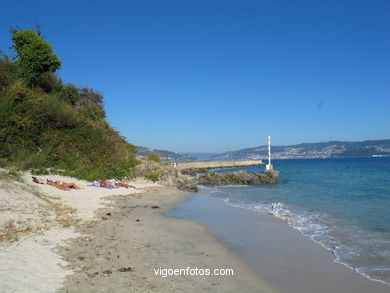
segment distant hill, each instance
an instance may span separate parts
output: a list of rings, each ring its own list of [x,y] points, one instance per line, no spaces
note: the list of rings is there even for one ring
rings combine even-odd
[[[283,146],[272,146],[272,155],[274,159],[295,159],[318,158],[346,158],[361,157],[384,156],[390,156],[390,139],[384,140],[370,140],[359,142],[333,141],[314,143],[304,143],[295,145]],[[211,158],[214,160],[246,160],[267,159],[267,146],[263,145],[224,153],[216,155]]]
[[[180,154],[165,150],[153,149],[141,146],[135,146],[138,150],[137,155],[139,157],[145,157],[154,152],[160,154],[162,160],[165,161],[192,161],[196,160],[196,159],[190,156],[182,154]]]
[[[210,160],[215,156],[219,154],[220,153],[180,153],[183,155],[191,157],[195,159],[195,160],[204,161]]]

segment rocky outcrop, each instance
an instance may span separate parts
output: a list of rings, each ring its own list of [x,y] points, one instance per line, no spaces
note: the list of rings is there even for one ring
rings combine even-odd
[[[163,165],[164,174],[165,174],[160,182],[162,184],[175,187],[180,190],[194,192],[198,192],[198,185],[214,186],[234,184],[241,185],[271,184],[276,184],[278,181],[279,172],[275,170],[266,171],[261,173],[260,172],[250,173],[244,170],[233,172],[216,173],[214,172],[207,173],[207,170],[200,170],[204,172],[201,176],[199,173],[200,169],[189,169],[181,170],[174,168],[170,165]],[[192,171],[194,172],[187,172]]]
[[[151,173],[155,172],[166,173],[166,171],[159,163],[149,160],[140,160],[139,162],[134,169],[134,175],[137,177],[144,177]]]
[[[207,168],[187,168],[180,171],[182,172],[180,173],[193,176],[197,176],[197,174],[207,173],[209,169]]]
[[[174,178],[173,181],[174,186],[180,190],[193,192],[197,192],[198,190],[198,181],[196,177],[192,176],[185,175],[181,175],[179,176]]]
[[[253,173],[249,173],[244,170],[239,171],[222,173],[207,173],[203,175],[198,178],[198,183],[202,185],[213,186],[233,184],[242,185],[270,184],[274,184],[278,183],[278,178],[279,172],[274,170],[264,172],[264,173],[255,172]]]
[[[221,161],[204,161],[190,162],[180,163],[179,170],[184,174],[196,176],[198,174],[206,173],[210,170],[215,169],[219,169],[236,168],[253,166],[266,165],[260,160],[238,160],[232,161],[225,160]]]

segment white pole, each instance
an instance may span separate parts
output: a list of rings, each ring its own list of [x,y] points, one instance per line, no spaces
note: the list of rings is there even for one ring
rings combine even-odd
[[[269,135],[268,138],[268,164],[266,166],[266,170],[272,170],[273,168],[271,162],[271,139]]]
[[[268,158],[269,156],[268,162],[269,160],[268,164],[271,165],[271,138],[272,137],[268,136]]]

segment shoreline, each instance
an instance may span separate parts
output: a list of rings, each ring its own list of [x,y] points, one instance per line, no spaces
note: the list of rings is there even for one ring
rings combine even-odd
[[[32,231],[13,243],[0,243],[0,279],[5,281],[0,287],[5,292],[62,292],[94,292],[98,291],[117,292],[236,292],[241,290],[245,292],[292,292],[296,293],[327,292],[387,292],[388,285],[370,280],[334,261],[327,250],[275,217],[248,210],[231,207],[216,199],[209,198],[196,202],[202,195],[144,181],[132,182],[138,189],[116,189],[112,190],[93,188],[68,192],[55,189],[51,186],[34,184],[29,181],[29,174],[23,174],[24,182],[13,186],[13,193],[0,186],[0,200],[11,197],[10,202],[21,199],[45,208],[43,212],[46,226],[42,231]],[[234,276],[157,275],[159,270],[176,269],[188,269],[233,269]],[[87,183],[73,178],[51,175],[40,177],[71,181],[85,187]],[[19,189],[23,191],[19,199],[12,198]],[[49,209],[50,204],[57,206],[55,212]],[[27,212],[36,212],[41,210],[35,209]]]
[[[170,216],[192,220],[202,224],[213,230],[217,238],[244,261],[249,264],[252,269],[272,286],[281,292],[307,293],[316,292],[388,292],[389,285],[369,279],[344,265],[336,262],[332,253],[291,227],[285,222],[266,213],[230,206],[221,200],[197,193],[191,200],[179,204],[176,210],[170,213]]]
[[[67,261],[69,269],[74,270],[75,274],[67,276],[65,283],[57,292],[93,292],[99,289],[115,292],[192,292],[207,291],[236,292],[241,289],[247,292],[277,292],[256,274],[236,255],[228,249],[214,236],[212,231],[206,227],[193,221],[177,219],[166,216],[166,212],[173,209],[177,204],[189,198],[192,194],[165,187],[157,187],[135,196],[111,196],[112,205],[98,210],[96,220],[87,225],[81,226],[78,232],[90,236],[68,240],[68,246],[60,249],[62,257]],[[233,276],[172,276],[162,277],[155,274],[154,269],[183,269],[188,267],[208,269],[223,268],[231,268],[235,271]]]
[[[176,204],[187,199],[194,194],[142,180],[128,182],[136,186],[137,190],[121,188],[117,189],[87,188],[88,182],[69,177],[56,175],[38,176],[43,180],[48,179],[74,183],[84,189],[65,191],[47,185],[32,183],[30,172],[25,172],[19,179],[2,177],[0,181],[0,200],[3,210],[8,212],[0,214],[0,230],[2,238],[0,245],[0,292],[93,292],[105,290],[113,292],[184,292],[214,291],[235,292],[242,290],[249,292],[277,292],[261,279],[236,255],[215,238],[212,231],[203,225],[190,221],[176,219],[166,216],[166,212],[174,208]],[[191,268],[191,274],[164,277],[155,273],[156,269],[185,269]],[[234,271],[227,276],[213,275],[214,269]],[[201,274],[197,276],[192,273],[193,269],[213,272],[209,275]]]

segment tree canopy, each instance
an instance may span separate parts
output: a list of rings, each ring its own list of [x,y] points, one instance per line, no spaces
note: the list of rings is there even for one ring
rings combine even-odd
[[[17,63],[19,66],[19,77],[23,79],[27,84],[29,86],[38,86],[42,78],[47,79],[47,74],[44,73],[53,73],[61,67],[61,62],[56,55],[53,53],[52,46],[40,37],[37,33],[32,30],[22,30],[20,31],[14,31],[12,35],[12,39],[14,43],[13,48],[16,52],[18,58]]]

